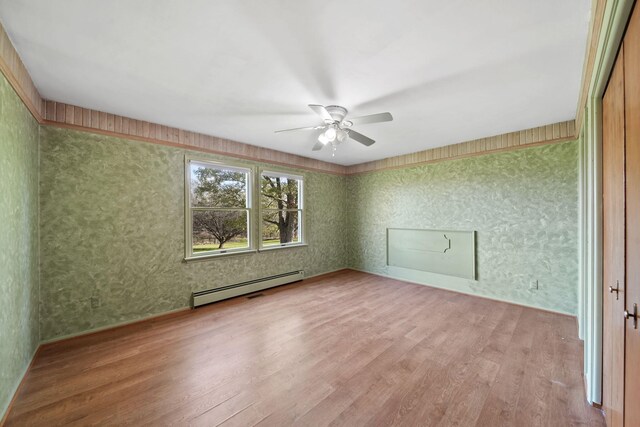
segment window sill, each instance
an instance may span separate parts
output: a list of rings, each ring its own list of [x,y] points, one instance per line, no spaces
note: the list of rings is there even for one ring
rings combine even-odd
[[[271,247],[264,247],[259,249],[259,252],[268,251],[270,251],[282,249],[293,248],[308,247],[308,244],[304,243],[301,243],[297,244],[279,245],[275,245]]]
[[[214,259],[217,258],[237,255],[254,254],[258,252],[257,250],[253,249],[246,249],[248,250],[233,251],[221,253],[217,253],[197,256],[186,257],[182,260],[185,262],[201,261]]]

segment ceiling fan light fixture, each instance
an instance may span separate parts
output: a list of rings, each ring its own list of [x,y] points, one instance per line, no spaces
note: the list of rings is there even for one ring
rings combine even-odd
[[[335,141],[337,137],[337,132],[336,128],[332,126],[327,129],[324,134],[328,141],[331,142]]]
[[[342,129],[339,129],[337,132],[336,138],[338,143],[341,143],[345,141],[348,137],[348,132]]]
[[[326,137],[325,132],[322,132],[318,137],[318,141],[324,145],[325,145],[330,142],[328,138]]]

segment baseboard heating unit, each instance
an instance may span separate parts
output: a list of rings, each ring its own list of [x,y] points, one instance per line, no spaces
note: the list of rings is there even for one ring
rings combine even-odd
[[[267,277],[221,287],[192,293],[192,308],[238,296],[253,293],[262,290],[294,282],[303,280],[304,276],[304,271],[295,271]]]

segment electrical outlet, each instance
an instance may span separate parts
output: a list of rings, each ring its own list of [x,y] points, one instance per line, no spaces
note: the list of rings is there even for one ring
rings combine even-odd
[[[99,308],[100,304],[100,301],[98,297],[92,297],[90,298],[91,308],[94,309]]]
[[[539,284],[538,280],[535,280],[530,283],[529,288],[531,290],[538,290],[539,288]]]

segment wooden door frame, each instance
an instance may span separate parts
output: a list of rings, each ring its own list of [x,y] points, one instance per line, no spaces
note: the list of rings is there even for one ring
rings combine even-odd
[[[585,109],[577,114],[582,117],[582,125],[579,131],[580,138],[579,167],[579,235],[579,308],[578,313],[579,333],[584,342],[584,360],[585,382],[587,399],[590,403],[602,404],[602,282],[603,277],[602,204],[602,100],[635,0],[606,0],[602,27],[598,38],[593,72],[589,78],[588,95]],[[593,8],[598,0],[593,0]]]
[[[602,407],[605,411],[607,424],[611,426],[623,426],[624,400],[624,375],[625,355],[624,351],[625,331],[625,322],[621,314],[625,310],[626,288],[626,241],[625,237],[627,213],[625,200],[626,194],[626,184],[625,177],[626,165],[625,154],[626,150],[625,125],[625,47],[624,42],[617,54],[616,61],[603,98],[603,234],[603,287],[602,291],[603,305],[602,319],[603,323],[602,336],[603,340]],[[609,291],[615,284],[621,290],[615,294]]]

